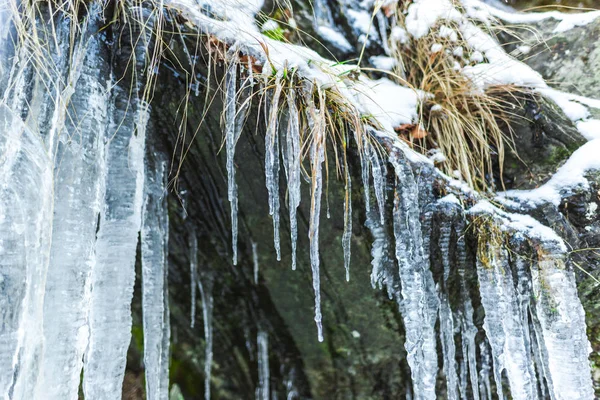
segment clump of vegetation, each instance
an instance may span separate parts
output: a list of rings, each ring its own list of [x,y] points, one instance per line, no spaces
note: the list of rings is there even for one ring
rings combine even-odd
[[[494,189],[495,166],[499,165],[500,181],[502,180],[502,167],[506,151],[515,149],[509,122],[513,105],[528,89],[512,85],[492,86],[483,91],[475,86],[461,71],[463,67],[484,61],[484,56],[479,52],[472,50],[456,25],[450,21],[440,21],[424,36],[419,38],[407,37],[403,43],[392,43],[397,64],[395,74],[411,86],[427,94],[420,108],[421,125],[419,131],[406,137],[415,149],[425,154],[434,149],[439,149],[445,157],[437,166],[447,174],[461,179],[477,190],[486,191]],[[397,25],[405,28],[405,14],[397,12]]]
[[[580,12],[586,10],[590,10],[597,9],[598,5],[598,0],[507,0],[507,3],[516,8],[523,10],[527,10],[544,11],[556,9],[565,12]]]
[[[486,215],[476,216],[469,226],[474,232],[475,236],[477,239],[477,260],[481,263],[483,267],[490,269],[493,268],[497,252],[504,248],[507,238],[506,233],[501,230],[497,221],[492,216]]]

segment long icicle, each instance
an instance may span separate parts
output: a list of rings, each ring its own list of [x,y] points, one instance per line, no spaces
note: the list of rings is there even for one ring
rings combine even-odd
[[[287,93],[288,117],[288,128],[286,138],[287,145],[288,179],[288,203],[290,223],[292,270],[296,270],[296,256],[298,228],[297,225],[297,209],[301,200],[301,154],[299,118],[299,114],[296,102],[296,92],[294,88],[290,87]]]
[[[252,241],[251,243],[252,249],[253,269],[253,274],[254,284],[258,284],[259,266],[257,244],[256,242]]]
[[[324,160],[325,138],[324,101],[322,93],[319,92],[321,109],[317,110],[311,103],[307,115],[312,134],[312,146],[310,151],[311,171],[312,176],[311,195],[311,205],[309,221],[309,229],[310,257],[313,283],[313,287],[315,295],[315,315],[314,319],[316,323],[319,343],[323,341],[322,315],[321,310],[320,277],[319,231],[320,220],[322,189],[323,185],[322,170],[322,164]]]
[[[142,194],[144,167],[143,163],[148,106],[144,104],[139,104],[139,110],[136,114],[123,117],[121,112],[127,114],[127,110],[119,110],[115,113],[111,131],[112,139],[106,146],[107,162],[106,189],[105,196],[106,206],[100,216],[100,224],[96,244],[97,263],[92,273],[92,303],[90,315],[90,339],[84,365],[84,392],[87,400],[110,400],[120,398],[122,382],[125,370],[127,348],[130,342],[132,318],[130,309],[135,278],[135,259],[141,220]],[[120,96],[129,97],[120,87],[114,87]],[[123,124],[117,128],[123,119],[129,120],[130,125]],[[108,303],[114,306],[107,308]]]
[[[144,190],[144,204],[142,212],[141,239],[142,293],[142,302],[144,341],[144,359],[146,383],[146,399],[151,400],[160,400],[168,397],[168,360],[169,333],[167,276],[168,264],[168,216],[166,194],[166,162],[162,160],[156,160],[152,163],[147,159]]]
[[[274,244],[277,260],[281,260],[280,239],[279,228],[280,230],[280,211],[279,182],[279,141],[278,128],[279,101],[283,87],[281,76],[277,75],[275,82],[275,87],[271,103],[271,107],[268,117],[268,124],[265,137],[265,171],[266,185],[269,197],[269,213],[272,217],[273,221],[274,237]]]
[[[90,337],[84,363],[83,389],[86,400],[116,400],[122,397],[122,387],[131,335],[132,320],[131,307],[135,278],[135,261],[141,223],[141,214],[143,201],[144,167],[146,132],[150,115],[150,105],[145,101],[149,96],[146,92],[148,80],[152,75],[145,76],[143,72],[155,70],[147,57],[151,48],[152,32],[158,20],[142,6],[132,9],[135,13],[134,39],[132,53],[136,62],[130,66],[135,70],[131,88],[113,85],[109,130],[106,135],[112,138],[106,144],[106,175],[104,199],[106,205],[100,214],[96,245],[96,263],[91,276],[91,306],[89,319]]]
[[[92,2],[88,16],[81,28],[81,36],[70,57],[69,71],[63,98],[49,101],[56,104],[53,123],[48,125],[48,130],[58,137],[48,140],[56,143],[54,178],[54,211],[52,241],[44,298],[44,350],[39,359],[40,375],[36,386],[30,381],[24,384],[30,388],[35,387],[33,398],[60,399],[76,398],[79,388],[84,354],[89,334],[87,322],[90,302],[90,276],[95,264],[94,244],[96,236],[98,216],[104,202],[102,188],[104,169],[104,137],[107,121],[107,105],[108,55],[101,40],[95,34],[100,25],[100,3]],[[69,38],[62,37],[63,41],[69,42]]]
[[[226,163],[228,178],[228,199],[230,203],[231,213],[232,257],[233,264],[237,266],[238,250],[237,246],[238,238],[238,191],[235,176],[235,167],[234,160],[236,143],[238,138],[236,132],[236,118],[237,106],[236,101],[237,79],[237,63],[233,56],[231,56],[229,62],[226,72],[225,81],[225,97],[224,101],[225,113],[225,129],[226,151],[227,160]]]
[[[44,287],[52,227],[52,163],[39,136],[27,128],[7,107],[0,105],[0,153],[3,159],[0,165],[0,230],[2,253],[0,259],[1,281],[0,302],[2,309],[0,316],[0,397],[4,399],[14,398],[23,399],[33,397],[13,397],[9,394],[17,384],[25,391],[30,391],[35,366],[29,364],[39,356],[43,316],[43,294],[40,290]]]
[[[257,335],[257,348],[258,370],[258,385],[256,389],[256,400],[270,400],[270,386],[269,351],[268,333],[260,328]]]
[[[346,162],[346,182],[345,191],[344,214],[344,229],[342,237],[342,244],[344,255],[344,261],[346,282],[350,280],[351,245],[352,233],[352,218],[351,179]]]
[[[205,341],[205,359],[204,363],[205,381],[205,400],[210,400],[211,394],[211,388],[210,384],[213,358],[213,306],[212,283],[209,277],[206,277],[198,279],[198,285],[201,295],[202,302],[203,318]]]
[[[419,208],[418,190],[413,173],[406,161],[398,158],[399,154],[393,153],[389,158],[396,172],[393,220],[397,259],[401,284],[403,319],[405,324],[407,360],[411,370],[415,399],[436,399],[435,389],[438,365],[435,328],[439,306],[439,302],[428,260],[425,258]]]
[[[189,244],[190,250],[189,256],[190,270],[190,280],[191,300],[190,309],[191,307],[190,316],[190,328],[195,328],[196,310],[196,293],[198,277],[197,253],[198,253],[197,243],[197,239],[196,234],[194,229],[192,228],[190,232]]]

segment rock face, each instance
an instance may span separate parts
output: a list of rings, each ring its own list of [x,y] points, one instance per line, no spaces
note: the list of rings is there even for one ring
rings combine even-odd
[[[214,324],[219,330],[214,339],[213,395],[225,398],[251,392],[258,384],[256,349],[257,319],[246,314],[260,316],[258,325],[268,330],[272,346],[270,356],[271,372],[278,363],[281,375],[271,375],[271,387],[282,395],[291,395],[281,383],[294,381],[294,392],[300,398],[397,398],[412,394],[411,373],[405,348],[406,326],[395,294],[402,285],[392,248],[384,249],[384,266],[375,280],[384,279],[388,287],[387,292],[373,288],[373,240],[393,241],[391,226],[374,229],[373,217],[365,213],[358,155],[351,156],[353,215],[352,260],[349,283],[344,278],[342,239],[343,233],[343,185],[330,174],[327,213],[322,219],[320,234],[323,321],[325,341],[319,344],[312,318],[313,298],[307,236],[310,209],[304,202],[299,209],[299,218],[298,269],[291,271],[288,219],[282,216],[282,260],[278,262],[272,240],[272,227],[264,178],[264,153],[263,122],[253,111],[247,120],[252,121],[241,136],[236,153],[240,222],[238,265],[233,268],[228,261],[231,257],[226,192],[225,154],[217,152],[222,143],[221,106],[218,95],[194,138],[182,146],[178,132],[170,127],[180,123],[174,105],[155,108],[154,119],[167,153],[177,154],[176,146],[189,147],[179,179],[182,199],[171,198],[172,237],[186,236],[193,228],[200,239],[200,268],[215,285]],[[436,351],[439,364],[444,365],[436,379],[437,392],[449,397],[447,377],[455,367],[456,390],[470,380],[468,363],[473,361],[475,369],[493,365],[489,349],[468,347],[478,343],[484,330],[485,313],[481,297],[474,288],[480,285],[475,262],[482,233],[466,228],[470,222],[459,203],[439,201],[450,190],[430,172],[415,165],[414,174],[421,177],[419,183],[421,225],[430,247],[428,251],[433,280],[449,294],[443,301],[454,313],[445,323],[453,323],[457,331],[469,332],[455,350],[456,365],[445,358],[445,344],[438,342]],[[530,99],[522,110],[530,122],[513,125],[521,163],[528,165],[530,173],[524,176],[521,164],[505,172],[515,177],[511,187],[532,188],[546,181],[563,160],[586,141],[552,101],[539,97]],[[598,200],[593,184],[584,191],[565,195],[565,202],[558,208],[548,204],[532,209],[518,206],[510,211],[532,215],[556,231],[574,248],[592,247],[597,239],[597,216],[589,213]],[[184,360],[190,356],[179,352],[178,348],[191,345],[201,355],[203,348],[198,319],[195,332],[187,327],[189,295],[187,289],[189,259],[186,239],[174,239],[171,243],[171,286],[173,315],[181,315],[173,330],[187,332],[183,341],[174,344],[174,352]],[[174,99],[185,95],[185,87],[175,74],[163,74],[157,89],[166,88]],[[185,375],[173,375],[185,396],[199,395],[197,380],[202,379],[202,364],[196,363],[194,384],[186,383]],[[392,219],[392,201],[395,196],[393,165],[386,167],[386,218]],[[592,274],[598,261],[592,252],[573,254],[573,260]],[[204,95],[189,97],[189,110],[204,110]],[[591,303],[582,298],[589,308],[587,316],[593,345],[596,330]],[[253,281],[254,268],[253,245],[257,248],[259,271],[257,285]],[[187,120],[190,129],[198,125],[201,115],[190,113]],[[583,272],[576,272],[584,288],[595,285]],[[534,251],[525,243],[512,243],[524,255]],[[494,393],[494,380],[479,382]],[[180,215],[182,203],[189,214],[184,221]],[[473,300],[469,307],[464,304],[464,295]],[[372,192],[370,201],[373,208],[377,199]],[[310,192],[303,190],[302,199],[309,198]],[[474,320],[463,319],[471,311]],[[223,382],[219,376],[235,377]],[[530,276],[519,283],[527,286]],[[282,188],[281,199],[288,194]]]
[[[588,338],[598,351],[600,330],[597,307],[598,252],[586,250],[600,247],[600,173],[589,171],[586,185],[561,193],[560,203],[507,202],[501,210],[445,176],[392,137],[378,134],[369,126],[368,152],[353,143],[328,143],[323,177],[321,217],[316,217],[322,322],[315,315],[314,199],[315,186],[311,184],[309,157],[304,161],[298,214],[297,269],[292,271],[292,224],[288,215],[291,170],[288,149],[268,154],[271,124],[267,115],[279,115],[281,146],[293,111],[288,105],[272,114],[273,90],[256,81],[254,89],[268,94],[244,112],[228,114],[227,89],[241,89],[242,65],[224,63],[236,50],[191,26],[178,12],[166,12],[163,41],[166,45],[159,64],[145,56],[155,48],[148,27],[156,22],[143,6],[132,19],[100,28],[98,17],[73,37],[78,45],[88,40],[93,51],[73,51],[86,60],[80,71],[67,51],[55,53],[64,67],[53,88],[75,95],[68,116],[94,114],[80,138],[77,122],[64,116],[30,65],[21,71],[23,91],[15,91],[0,74],[0,88],[14,109],[2,110],[0,147],[15,163],[4,163],[0,199],[6,207],[26,204],[22,218],[38,217],[25,231],[49,249],[32,255],[69,258],[62,262],[35,261],[34,265],[50,265],[47,271],[26,269],[37,285],[27,286],[17,256],[4,260],[2,286],[18,294],[0,297],[7,310],[31,303],[32,317],[22,320],[5,313],[0,321],[14,329],[0,336],[0,362],[8,366],[0,381],[7,398],[37,398],[46,386],[63,391],[50,397],[75,398],[84,363],[83,390],[87,398],[116,398],[125,365],[124,399],[153,398],[165,398],[164,365],[170,364],[171,399],[272,399],[505,398],[592,399],[587,356]],[[585,140],[557,106],[546,99],[531,97],[518,112],[531,121],[513,126],[520,158],[509,159],[506,171],[513,189],[539,186]],[[234,169],[238,203],[237,257],[233,249],[228,124],[246,122],[235,145]],[[43,9],[35,23],[44,26],[60,21],[56,47],[70,48],[69,21]],[[44,349],[39,339],[56,320],[71,321],[71,304],[79,304],[74,325],[64,325],[55,339],[60,346]],[[272,210],[274,196],[280,200],[280,252],[275,249]],[[342,13],[326,14],[342,28],[353,44],[359,43]],[[22,224],[0,219],[0,234],[18,238]],[[55,384],[51,361],[70,372],[69,382]],[[0,65],[22,61],[8,45],[0,50]],[[38,294],[43,275],[61,290]],[[347,231],[351,225],[351,264],[348,272],[345,267]],[[62,222],[84,221],[80,231],[60,230]],[[72,234],[59,242],[48,242],[51,230]],[[348,161],[337,171],[334,162],[344,146]],[[32,176],[15,192],[6,189],[28,173]],[[57,311],[37,307],[40,299],[53,300]],[[70,162],[67,170],[46,153],[56,145],[56,159]],[[15,339],[19,326],[32,328],[21,342]],[[123,350],[131,324],[132,336],[126,363]],[[367,52],[376,53],[383,44],[372,41]],[[268,166],[279,170],[276,178],[264,174]],[[322,323],[324,341],[319,342],[316,321]],[[60,183],[55,197],[46,182]],[[304,105],[318,101],[311,91]],[[299,26],[312,26],[298,14]],[[151,99],[143,82],[153,84]],[[587,313],[587,327],[577,290]],[[91,261],[79,264],[77,257],[89,257]],[[308,82],[298,77],[297,90]],[[518,173],[524,163],[530,173]],[[105,20],[117,18],[106,10]]]

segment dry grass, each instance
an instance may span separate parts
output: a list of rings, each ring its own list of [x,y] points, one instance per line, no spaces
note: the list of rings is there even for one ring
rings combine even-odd
[[[506,234],[500,230],[498,223],[493,216],[483,215],[475,217],[469,227],[477,239],[477,258],[485,268],[493,268],[497,252],[503,248],[508,248],[505,246],[506,240]]]
[[[425,37],[411,40],[406,46],[394,46],[394,56],[398,61],[395,76],[402,76],[409,85],[430,95],[421,105],[420,114],[422,128],[429,134],[410,139],[414,148],[424,153],[434,148],[440,149],[447,159],[437,166],[451,176],[458,176],[472,187],[483,192],[495,189],[493,176],[497,159],[501,181],[505,154],[508,149],[515,150],[511,132],[500,127],[510,127],[511,109],[515,103],[506,99],[518,101],[522,94],[526,93],[528,89],[512,85],[493,86],[482,93],[459,69],[469,63],[469,47],[458,29],[451,22],[439,22]],[[442,25],[452,28],[456,34],[455,38],[439,34]],[[404,27],[404,14],[398,13],[398,24]],[[455,55],[453,49],[462,48],[463,54],[457,51]]]

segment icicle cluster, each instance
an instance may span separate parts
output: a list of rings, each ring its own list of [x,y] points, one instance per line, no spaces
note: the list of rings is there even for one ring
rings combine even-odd
[[[473,208],[469,213],[480,218],[490,218],[497,230],[513,235],[511,242],[486,241],[485,235],[479,238],[486,251],[479,254],[475,263],[469,262],[465,240],[465,213],[459,200],[453,195],[422,205],[411,165],[398,149],[393,149],[389,158],[395,178],[393,216],[394,238],[390,238],[377,213],[372,210],[367,213],[367,226],[374,235],[372,285],[386,286],[390,296],[398,301],[406,331],[406,348],[413,381],[414,399],[436,399],[438,373],[437,340],[441,343],[443,372],[446,380],[446,396],[450,399],[507,397],[502,375],[508,378],[510,397],[516,399],[554,398],[559,399],[593,399],[593,392],[587,357],[590,349],[585,334],[584,312],[577,297],[574,274],[565,264],[564,247],[556,235],[533,220],[514,219],[486,204]],[[483,326],[475,326],[469,281],[475,277],[479,283],[479,294],[485,314]],[[534,263],[526,255],[536,252],[525,246],[532,240],[542,257]],[[372,175],[373,180],[385,180],[386,172],[382,169],[383,178]],[[456,295],[460,301],[450,304],[450,295]],[[393,262],[391,246],[395,246],[396,263]],[[567,370],[583,372],[579,374],[567,373]]]
[[[141,231],[145,354],[147,393],[149,399],[165,398],[168,389],[169,325],[166,266],[168,223],[164,200],[166,164],[158,162],[148,171],[146,141],[150,107],[140,98],[142,81],[137,82],[132,95],[114,83],[107,54],[97,33],[102,23],[99,3],[93,2],[73,42],[68,18],[58,18],[54,38],[47,41],[52,48],[48,77],[35,73],[29,46],[12,46],[10,37],[3,37],[0,47],[13,65],[4,65],[10,72],[2,93],[5,105],[0,106],[0,145],[3,153],[1,199],[4,204],[0,227],[2,242],[2,282],[9,290],[2,291],[0,302],[8,313],[3,314],[0,335],[0,397],[14,399],[71,399],[77,397],[83,370],[83,389],[86,399],[120,399],[127,354],[131,336],[131,304],[135,274],[136,249]],[[144,54],[149,50],[147,38],[134,51]]]
[[[141,248],[144,349],[147,399],[162,399],[167,397],[170,330],[167,271],[169,227],[166,193],[167,163],[147,138],[151,137],[150,105],[144,101],[142,80],[134,82],[132,93],[117,83],[119,77],[107,74],[111,64],[101,42],[93,33],[101,29],[100,13],[91,11],[76,36],[71,36],[66,18],[57,23],[55,40],[48,40],[56,73],[42,85],[43,76],[35,75],[28,47],[14,49],[5,36],[0,36],[0,56],[11,61],[10,85],[0,76],[3,102],[0,106],[0,233],[1,267],[0,397],[10,399],[76,399],[83,370],[83,389],[86,399],[120,399],[131,328],[131,307],[138,242]],[[389,297],[396,300],[402,315],[415,399],[436,399],[439,363],[436,342],[440,341],[446,393],[448,399],[512,398],[593,399],[584,315],[560,239],[553,234],[537,235],[546,228],[500,212],[483,202],[467,212],[454,195],[437,200],[420,194],[418,164],[409,158],[409,151],[381,140],[381,148],[366,140],[360,152],[367,228],[372,232],[372,286],[386,287]],[[326,101],[323,91],[310,84],[297,88],[280,71],[269,83],[270,101],[265,103],[265,179],[277,258],[281,259],[280,226],[280,168],[283,164],[287,182],[293,270],[296,262],[303,148],[310,177],[309,251],[318,341],[323,341],[321,301],[319,237],[327,138]],[[224,97],[224,128],[228,195],[231,211],[233,265],[238,261],[238,191],[236,181],[235,151],[249,107],[254,84],[251,65],[241,83],[235,45],[227,54]],[[191,322],[194,327],[197,283],[201,298],[205,341],[205,398],[210,400],[213,353],[213,278],[207,273],[198,274],[197,239],[193,230],[190,236]],[[466,214],[491,219],[496,228],[513,236],[509,244],[478,237],[480,248],[474,261],[465,242]],[[342,238],[346,279],[350,277],[352,225],[351,172],[345,164],[344,230]],[[269,399],[269,341],[267,331],[258,330],[258,382],[256,398]],[[150,33],[143,30],[135,51],[138,71],[143,71]],[[484,318],[483,326],[476,326],[471,281],[477,279]],[[258,245],[252,242],[253,278],[258,282]],[[516,250],[534,254],[527,246],[536,241],[538,260],[527,260]],[[459,293],[459,302],[450,302],[450,293]],[[297,101],[302,98],[305,108],[301,116]],[[79,122],[70,115],[86,116]],[[371,188],[378,208],[371,200]]]

